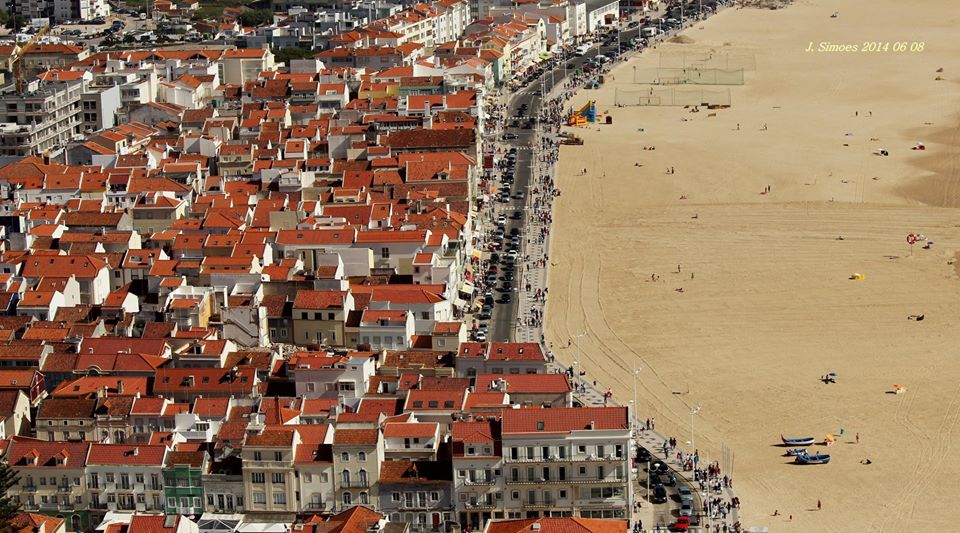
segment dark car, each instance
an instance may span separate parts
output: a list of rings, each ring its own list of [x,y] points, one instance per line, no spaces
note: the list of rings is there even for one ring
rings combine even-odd
[[[637,21],[633,21],[628,24],[628,28],[635,28],[639,26],[641,22]]]
[[[502,279],[506,281],[511,282],[513,281],[515,276],[513,271],[506,271],[503,276]]]
[[[663,473],[665,474],[660,474],[657,478],[658,482],[663,485],[670,486],[674,486],[676,483],[675,475],[671,474]]]
[[[666,488],[662,485],[657,485],[653,486],[651,498],[652,503],[665,503],[667,500],[667,493]]]
[[[523,214],[522,211],[517,210],[512,213],[510,218],[514,220],[518,220],[522,218]]]
[[[641,463],[649,461],[653,458],[650,453],[646,448],[642,447],[638,447],[636,455],[637,461]]]
[[[505,304],[511,303],[512,301],[512,294],[509,292],[504,292],[501,298],[500,303]]]
[[[503,139],[506,140],[513,140],[518,139],[518,135],[514,133],[507,133],[503,135]]]
[[[512,229],[511,227],[510,234],[512,236],[516,236],[520,234],[520,229],[517,227],[513,227]]]

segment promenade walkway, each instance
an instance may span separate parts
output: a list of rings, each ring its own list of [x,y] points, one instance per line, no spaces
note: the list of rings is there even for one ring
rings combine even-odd
[[[515,339],[521,342],[544,342],[542,325],[549,299],[548,284],[551,216],[553,204],[556,198],[551,184],[555,185],[556,161],[559,145],[557,113],[538,122],[537,136],[538,142],[533,143],[533,166],[525,210],[526,218],[523,254],[524,258]],[[686,483],[697,496],[696,510],[700,513],[699,524],[689,531],[722,532],[733,531],[739,527],[738,500],[733,490],[732,480],[726,481],[722,471],[716,477],[701,472],[709,464],[699,457],[698,470],[684,470],[684,464],[690,457],[677,458],[678,448],[669,446],[670,438],[652,429],[646,430],[646,421],[637,416],[635,420],[635,443],[647,449],[654,458],[668,464],[677,473],[678,483]],[[638,519],[647,531],[666,531],[677,517],[670,512],[679,504],[655,506],[641,499],[647,494],[645,465],[637,465],[634,492],[636,499],[642,505],[633,507],[631,523],[635,528]],[[577,367],[576,371],[585,370],[586,375],[572,380],[576,390],[574,397],[576,403],[586,406],[619,405],[614,398],[605,395],[599,382],[596,387],[589,378],[589,370]],[[547,102],[554,101],[557,109],[562,109],[573,90],[561,83],[547,95]],[[550,372],[564,373],[568,369],[556,362],[550,362]]]

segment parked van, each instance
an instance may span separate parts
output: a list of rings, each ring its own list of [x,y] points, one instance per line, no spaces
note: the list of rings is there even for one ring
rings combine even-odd
[[[654,37],[659,33],[659,29],[656,27],[644,27],[641,31],[642,37]]]
[[[583,56],[589,51],[592,46],[592,43],[587,43],[579,45],[576,49],[575,52],[577,56]]]

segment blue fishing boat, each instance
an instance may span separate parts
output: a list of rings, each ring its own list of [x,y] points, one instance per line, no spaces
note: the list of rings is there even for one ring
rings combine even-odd
[[[814,444],[815,440],[815,437],[795,438],[784,438],[781,433],[781,439],[784,444],[790,446],[808,446]]]
[[[831,456],[826,454],[818,454],[820,453],[811,455],[807,454],[797,455],[795,458],[794,462],[798,464],[810,465],[811,464],[825,464],[829,463]]]

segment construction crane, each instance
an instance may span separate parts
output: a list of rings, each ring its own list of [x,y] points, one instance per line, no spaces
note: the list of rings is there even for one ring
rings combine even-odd
[[[27,52],[32,48],[37,45],[39,41],[46,33],[50,28],[49,24],[45,25],[15,52],[12,57],[12,66],[16,82],[16,89],[18,94],[23,94],[24,90],[24,76],[22,60]]]

